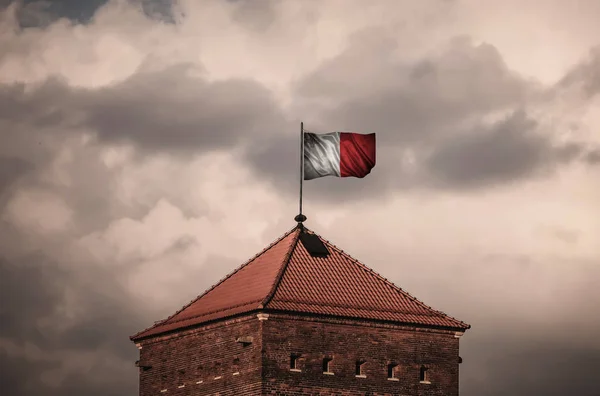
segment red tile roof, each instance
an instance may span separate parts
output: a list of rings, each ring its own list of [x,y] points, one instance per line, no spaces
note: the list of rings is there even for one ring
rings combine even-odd
[[[306,228],[295,227],[245,264],[170,317],[131,337],[136,340],[256,310],[272,310],[394,322],[420,326],[442,327],[464,331],[470,326],[424,304],[319,236],[330,252],[327,257],[313,257],[299,241],[300,232],[314,233]]]

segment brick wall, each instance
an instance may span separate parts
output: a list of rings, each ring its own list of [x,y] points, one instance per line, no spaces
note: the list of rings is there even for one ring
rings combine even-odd
[[[201,396],[205,395],[240,396],[260,395],[261,383],[261,351],[260,322],[254,314],[243,318],[208,326],[166,337],[155,338],[141,342],[140,365],[153,367],[146,370],[140,368],[139,396]],[[237,337],[248,336],[253,337],[253,343],[246,346],[236,342]]]
[[[317,322],[298,317],[272,316],[263,325],[263,343],[264,347],[263,362],[263,395],[381,395],[458,396],[458,340],[453,332],[416,330],[392,326],[386,326],[357,322]],[[290,371],[290,354],[299,354],[298,367],[302,372]],[[330,364],[332,375],[322,374],[323,360],[326,356],[333,359]],[[365,360],[363,367],[365,378],[357,378],[355,374],[357,360]],[[420,372],[422,365],[427,368],[429,384],[420,383]],[[393,374],[398,380],[388,380],[388,364],[397,364]]]
[[[168,336],[159,337],[141,342],[140,365],[153,367],[147,370],[140,368],[140,396],[199,396],[208,395],[231,396],[286,395],[365,395],[458,396],[458,340],[454,332],[425,330],[364,322],[313,318],[271,313],[267,320],[259,320],[256,314]],[[364,378],[357,378],[355,374],[357,360],[364,361],[363,370]],[[331,358],[330,369],[333,375],[323,374],[323,358]],[[420,371],[424,365],[427,369],[429,384],[420,383]],[[246,346],[236,342],[237,337],[252,336],[254,341]],[[298,354],[297,371],[290,371],[290,357]],[[395,380],[388,380],[388,364],[397,365],[394,370]]]

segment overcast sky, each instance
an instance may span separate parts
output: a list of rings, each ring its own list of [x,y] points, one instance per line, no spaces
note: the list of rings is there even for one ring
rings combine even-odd
[[[474,326],[461,340],[461,394],[465,396],[600,396],[600,23],[599,0],[406,0],[270,0],[159,1],[0,1],[0,388],[4,396],[55,395],[134,395],[137,391],[137,350],[127,337],[174,312],[289,229],[297,212],[299,121],[313,132],[352,131],[378,134],[377,166],[365,180],[324,178],[305,183],[306,225],[421,300]]]

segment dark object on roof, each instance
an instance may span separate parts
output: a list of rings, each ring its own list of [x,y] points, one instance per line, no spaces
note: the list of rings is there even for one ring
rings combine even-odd
[[[329,251],[325,245],[316,234],[304,232],[301,232],[300,236],[300,240],[305,248],[309,253],[313,257],[326,257],[329,255]]]

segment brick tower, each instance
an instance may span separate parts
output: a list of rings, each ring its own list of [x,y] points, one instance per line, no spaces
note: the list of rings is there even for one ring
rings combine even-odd
[[[185,396],[218,395],[222,396],[269,395],[458,395],[459,361],[459,338],[470,326],[427,306],[300,224],[252,259],[170,317],[131,337],[139,348],[140,396],[171,395]]]

